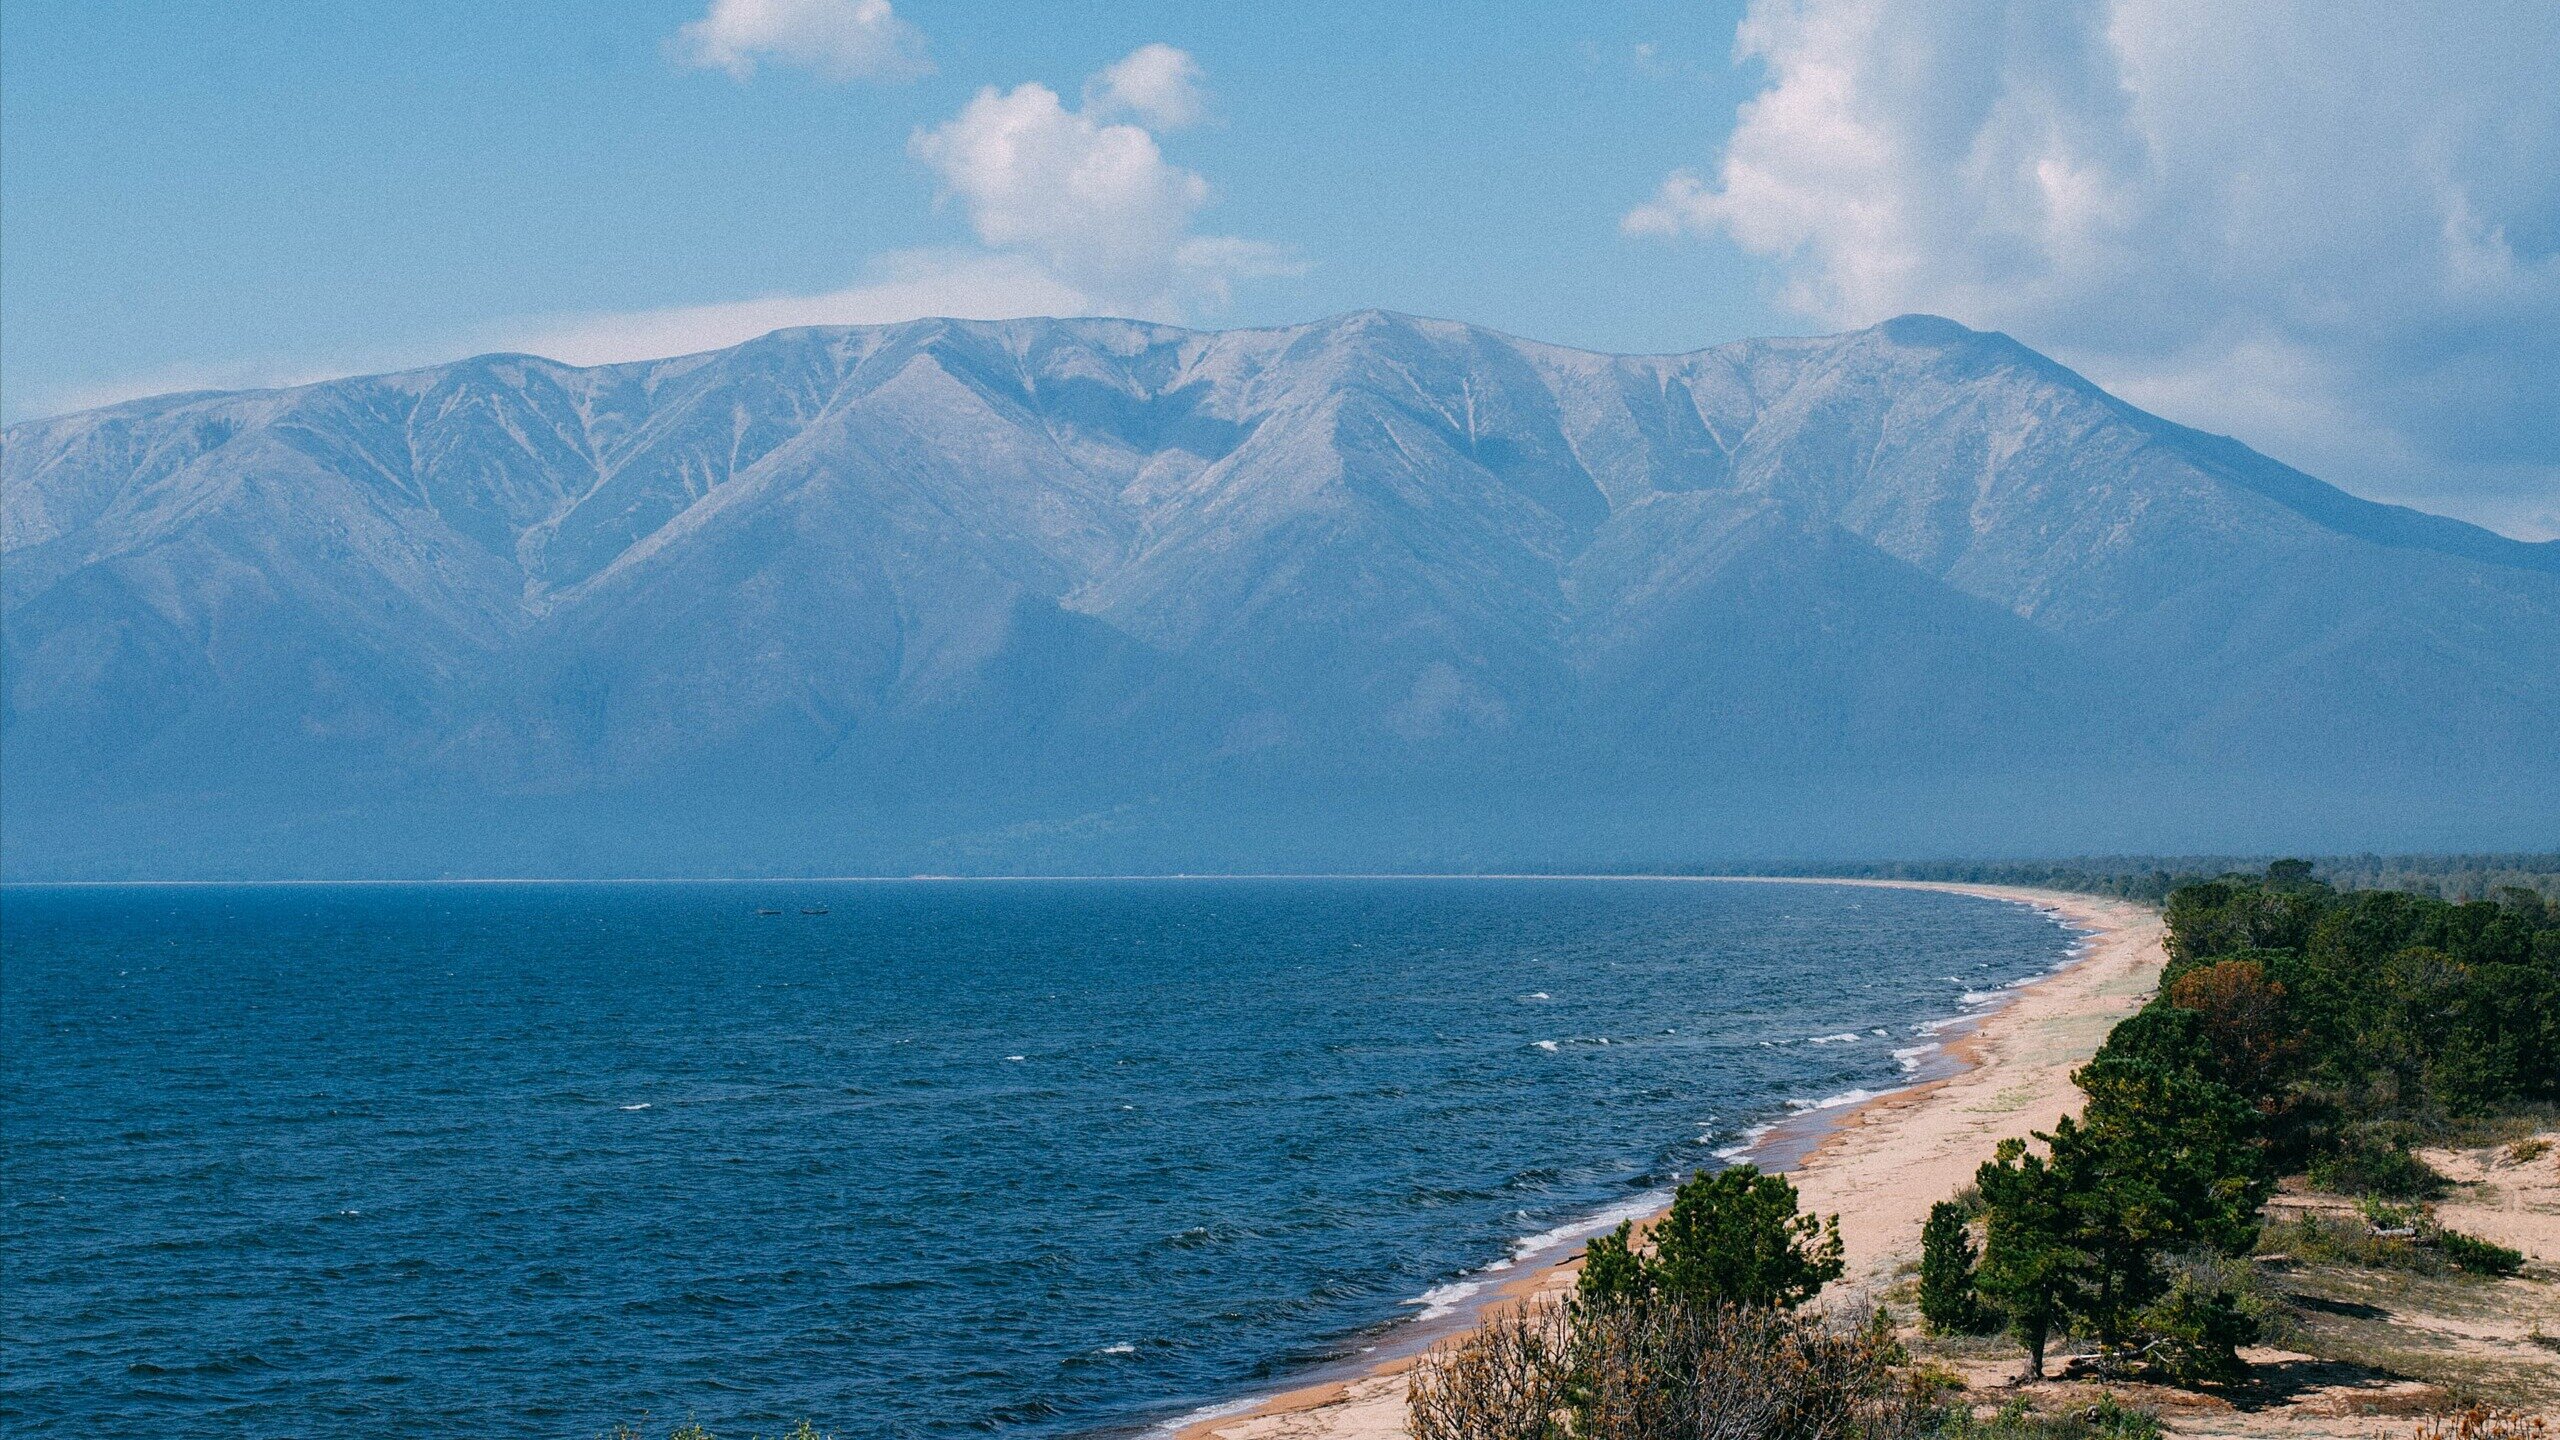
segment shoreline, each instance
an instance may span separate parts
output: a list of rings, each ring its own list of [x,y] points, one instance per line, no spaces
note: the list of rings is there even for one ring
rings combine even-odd
[[[1848,1271],[1823,1295],[1822,1305],[1873,1303],[1917,1256],[1919,1232],[1930,1205],[1962,1187],[2001,1137],[2044,1125],[2079,1106],[2068,1075],[2092,1054],[2115,1022],[2147,999],[2164,959],[2160,912],[2136,902],[2009,886],[1857,878],[1711,876],[1654,878],[1702,883],[1805,884],[1928,890],[2031,906],[2082,932],[2076,955],[2045,974],[2003,989],[1996,1003],[1943,1025],[1931,1060],[1944,1069],[1838,1109],[1809,1111],[1777,1120],[1729,1158],[1790,1176],[1809,1211],[1840,1214]],[[1482,1290],[1440,1324],[1407,1324],[1386,1356],[1350,1362],[1276,1394],[1245,1398],[1153,1427],[1176,1440],[1388,1440],[1405,1435],[1405,1375],[1429,1347],[1474,1328],[1489,1311],[1569,1289],[1578,1276],[1584,1236],[1559,1243],[1570,1248]]]

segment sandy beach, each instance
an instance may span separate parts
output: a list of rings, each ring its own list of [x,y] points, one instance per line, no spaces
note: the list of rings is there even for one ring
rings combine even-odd
[[[1840,1214],[1848,1273],[1826,1293],[1825,1304],[1854,1304],[1874,1298],[1917,1259],[1921,1227],[1931,1204],[1963,1186],[2001,1138],[2043,1127],[2079,1106],[2069,1075],[2094,1052],[2114,1024],[2145,1002],[2164,960],[2162,920],[2152,907],[2100,898],[2007,887],[1896,881],[1807,880],[1782,882],[1929,889],[2031,904],[2090,934],[2077,962],[2015,990],[2001,1006],[1946,1033],[1946,1049],[1961,1068],[1946,1076],[1880,1096],[1852,1109],[1807,1118],[1766,1135],[1752,1157],[1791,1175],[1812,1211]],[[1181,1428],[1178,1440],[1377,1440],[1405,1435],[1407,1354],[1361,1374],[1295,1389],[1233,1414],[1204,1418]],[[1573,1285],[1579,1255],[1526,1274],[1503,1288],[1493,1303],[1500,1305]]]

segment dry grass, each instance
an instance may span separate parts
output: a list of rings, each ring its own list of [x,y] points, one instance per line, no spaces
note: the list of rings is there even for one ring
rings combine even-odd
[[[2455,1415],[2430,1421],[2418,1428],[2416,1440],[2556,1440],[2550,1424],[2542,1417],[2497,1412],[2476,1405]]]

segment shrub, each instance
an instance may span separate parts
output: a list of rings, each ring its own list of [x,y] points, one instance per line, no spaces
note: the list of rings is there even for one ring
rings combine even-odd
[[[2456,1268],[2471,1273],[2502,1277],[2516,1275],[2523,1267],[2524,1257],[2519,1251],[2449,1229],[2436,1232],[2435,1243]]]
[[[2150,1360],[2169,1378],[2181,1384],[2211,1383],[2230,1384],[2247,1378],[2248,1368],[2236,1352],[2242,1346],[2256,1343],[2263,1331],[2259,1320],[2239,1295],[2194,1273],[2182,1274],[2166,1296],[2143,1313],[2140,1326],[2152,1339],[2148,1348]]]
[[[2415,1230],[2428,1215],[2423,1205],[2400,1204],[2369,1195],[2359,1199],[2356,1209],[2367,1224],[2377,1231]]]
[[[2260,1254],[2285,1255],[2305,1264],[2327,1264],[2379,1269],[2400,1269],[2439,1274],[2444,1267],[2442,1256],[2407,1239],[2378,1236],[2362,1221],[2338,1219],[2306,1213],[2286,1222],[2270,1225],[2260,1239]]]
[[[1534,1303],[1429,1352],[1414,1372],[1408,1399],[1414,1440],[1701,1440],[1724,1435],[1800,1440],[1856,1435],[1874,1440],[1919,1440],[1933,1416],[1924,1398],[1894,1374],[1904,1354],[1881,1325],[1834,1329],[1812,1318],[1764,1306],[1694,1305],[1655,1294]]]
[[[2551,1142],[2542,1136],[2530,1136],[2516,1141],[2506,1148],[2505,1157],[2509,1163],[2520,1164],[2529,1163],[2549,1153],[2551,1149]]]
[[[2306,1214],[2266,1229],[2259,1253],[2290,1256],[2301,1262],[2442,1274],[2448,1269],[2493,1276],[2510,1276],[2520,1272],[2525,1259],[2521,1252],[2441,1226],[2424,1212],[2371,1205],[2366,1212],[2371,1224]],[[2372,1227],[2387,1221],[2416,1231],[2408,1237],[2375,1234]]]
[[[1413,1372],[1408,1401],[1411,1434],[1418,1440],[1560,1440],[1574,1373],[1572,1306],[1542,1302],[1489,1315],[1476,1331],[1431,1350]]]
[[[1653,1253],[1648,1257],[1634,1252],[1629,1226],[1592,1242],[1577,1291],[1591,1301],[1652,1293],[1693,1306],[1730,1305],[1796,1307],[1844,1271],[1837,1215],[1825,1221],[1799,1212],[1797,1192],[1789,1181],[1746,1163],[1713,1173],[1700,1171],[1680,1187],[1669,1210],[1653,1230]]]
[[[1938,1433],[1941,1440],[2161,1440],[2162,1432],[2157,1416],[2149,1411],[2124,1407],[2111,1393],[2083,1410],[2053,1415],[2036,1415],[2023,1398],[2012,1400],[1988,1419],[1979,1419],[1964,1410],[1951,1415]]]
[[[2335,1148],[2312,1159],[2308,1176],[2316,1187],[2337,1194],[2407,1200],[2427,1199],[2443,1194],[2450,1183],[2411,1151],[2404,1142],[2368,1128],[2358,1128],[2341,1137]]]

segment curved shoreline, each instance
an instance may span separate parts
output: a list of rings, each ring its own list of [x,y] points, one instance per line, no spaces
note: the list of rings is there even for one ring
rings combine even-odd
[[[2164,959],[2160,914],[2141,903],[2015,887],[1903,880],[1722,876],[1655,878],[1703,883],[1810,884],[1929,890],[2030,905],[2083,930],[2084,952],[2058,969],[2007,990],[1998,1004],[1948,1025],[1938,1036],[1939,1054],[1955,1068],[1836,1111],[1815,1111],[1780,1121],[1737,1157],[1789,1174],[1810,1210],[1840,1214],[1848,1271],[1826,1295],[1827,1303],[1870,1301],[1899,1278],[1903,1264],[1917,1256],[1919,1231],[1930,1205],[1959,1189],[2002,1136],[2042,1126],[2079,1105],[2068,1075],[2093,1053],[2115,1022],[2147,999]],[[1390,1355],[1349,1372],[1163,1425],[1178,1440],[1388,1440],[1405,1435],[1405,1374],[1429,1345],[1473,1327],[1488,1310],[1571,1288],[1579,1272],[1580,1247],[1495,1286],[1445,1325],[1405,1327]]]

